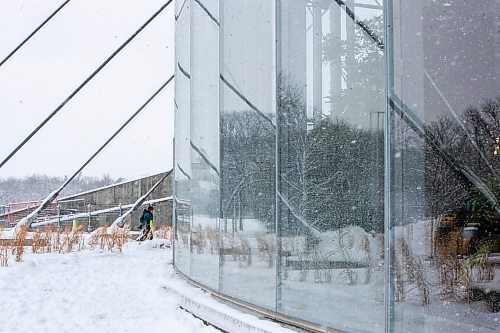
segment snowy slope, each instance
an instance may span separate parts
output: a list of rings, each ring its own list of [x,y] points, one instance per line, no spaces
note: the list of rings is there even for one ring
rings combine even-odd
[[[126,245],[123,253],[115,253],[102,250],[87,250],[65,254],[26,254],[23,262],[16,264],[12,258],[7,268],[0,267],[0,332],[10,333],[23,332],[181,332],[189,333],[200,332],[218,332],[178,307],[177,296],[167,292],[165,287],[174,279],[171,263],[171,250],[159,249],[157,241],[141,243],[130,243]]]

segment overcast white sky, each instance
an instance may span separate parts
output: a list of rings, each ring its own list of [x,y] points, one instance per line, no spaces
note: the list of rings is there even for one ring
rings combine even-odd
[[[121,1],[117,0],[71,0],[64,8],[7,62],[0,69],[0,160],[2,160],[89,75],[157,10],[164,4],[166,0]],[[0,170],[0,178],[28,176],[32,174],[71,175],[173,74],[174,40],[174,4],[172,3],[91,81]],[[172,164],[173,114],[173,81],[83,171],[83,176],[100,176],[107,173],[112,177],[134,178],[169,170]],[[4,58],[64,1],[60,0],[0,0],[0,61]]]

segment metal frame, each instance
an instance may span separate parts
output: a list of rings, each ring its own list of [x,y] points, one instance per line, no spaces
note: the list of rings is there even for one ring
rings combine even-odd
[[[219,132],[219,165],[220,169],[219,188],[219,224],[218,231],[220,236],[222,229],[222,224],[221,222],[224,218],[224,208],[223,199],[224,189],[223,178],[224,180],[222,164],[223,166],[223,141]],[[223,44],[224,18],[223,12],[224,6],[224,0],[219,0],[219,38],[219,65],[219,74],[224,67],[224,51]],[[223,290],[224,286],[223,272],[222,268],[224,263],[224,256],[222,255],[224,250],[223,237],[220,237],[219,242],[219,258],[218,281],[218,286],[219,290]],[[221,118],[220,116],[223,111],[224,103],[224,91],[222,79],[220,76],[218,81],[219,87],[219,130],[221,127]]]
[[[394,61],[393,28],[393,0],[386,0],[384,12],[385,36],[385,45],[384,52],[385,60],[386,90],[386,111],[384,117],[384,217],[384,238],[385,248],[384,252],[385,292],[385,332],[394,332],[394,273],[393,266],[395,233],[394,235],[393,222],[394,186],[394,170],[393,150],[394,114],[391,101],[394,95]]]
[[[281,209],[281,199],[278,193],[281,193],[281,146],[280,142],[281,138],[281,120],[278,112],[279,108],[279,74],[282,68],[282,55],[281,51],[282,47],[282,39],[281,34],[282,30],[281,11],[281,0],[275,0],[275,66],[276,70],[274,79],[275,79],[276,130],[275,139],[275,207],[276,211],[275,220],[276,242],[276,268],[275,307],[275,311],[278,312],[282,309],[282,264],[281,258],[282,254],[281,250],[282,246]]]

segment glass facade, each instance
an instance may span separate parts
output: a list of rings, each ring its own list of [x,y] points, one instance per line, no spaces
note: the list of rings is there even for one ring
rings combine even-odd
[[[392,44],[387,75],[391,85],[389,93],[390,131],[391,149],[387,153],[390,164],[391,213],[392,273],[395,280],[391,297],[393,327],[398,331],[479,331],[500,330],[499,314],[500,268],[491,255],[500,251],[500,227],[498,199],[500,195],[500,155],[495,153],[496,141],[500,135],[500,50],[499,45],[500,1],[406,1],[394,1],[392,21]]]
[[[500,194],[500,0],[412,0],[176,0],[176,38],[174,264],[179,272],[207,288],[265,311],[322,330],[326,328],[349,332],[491,332],[500,330],[500,208],[497,201]]]

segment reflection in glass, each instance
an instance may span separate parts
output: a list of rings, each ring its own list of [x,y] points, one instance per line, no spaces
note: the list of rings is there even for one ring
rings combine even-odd
[[[280,207],[277,223],[280,227],[281,290],[278,310],[290,315],[342,330],[384,331],[384,297],[383,248],[383,124],[384,100],[383,51],[378,44],[383,33],[382,8],[360,11],[353,1],[347,1],[347,6],[340,6],[336,1],[281,1],[281,27],[282,35],[278,99],[279,167],[278,192]]]
[[[352,332],[432,332],[497,331],[499,303],[500,197],[500,104],[498,31],[500,6],[499,0],[468,1],[464,0],[403,1],[399,0],[258,0],[218,1],[177,1],[175,179],[175,264],[177,269],[203,285],[253,305],[326,328]]]
[[[219,289],[219,180],[220,176],[219,165],[219,104],[218,99],[213,97],[219,95],[219,26],[217,17],[219,12],[217,2],[208,2],[202,6],[200,2],[193,1],[191,8],[190,40],[191,46],[191,61],[190,138],[191,172],[190,189],[192,212],[192,221],[190,255],[191,259],[191,278],[215,290]]]
[[[272,1],[264,0],[241,0],[221,2],[221,108],[220,120],[221,168],[221,208],[222,218],[220,222],[221,244],[221,292],[269,309],[275,310],[276,279],[275,210],[275,159],[274,58],[274,5]]]
[[[176,46],[175,50],[176,54],[175,81],[175,119],[174,176],[175,180],[174,187],[174,259],[176,267],[184,274],[190,275],[190,245],[192,214],[192,209],[190,191],[191,170],[190,161],[190,149],[189,145],[190,137],[190,76],[188,72],[190,69],[190,5],[189,1],[180,2],[176,1]]]
[[[394,84],[393,109],[395,116],[392,142],[394,149],[393,163],[394,169],[394,214],[391,222],[395,230],[394,259],[394,328],[398,331],[490,331],[499,329],[498,312],[498,269],[494,264],[493,253],[500,251],[500,222],[498,200],[500,194],[499,159],[494,153],[494,141],[500,132],[499,83],[498,43],[493,42],[498,36],[498,1],[471,2],[460,0],[443,1],[437,0],[430,2],[394,1]]]

